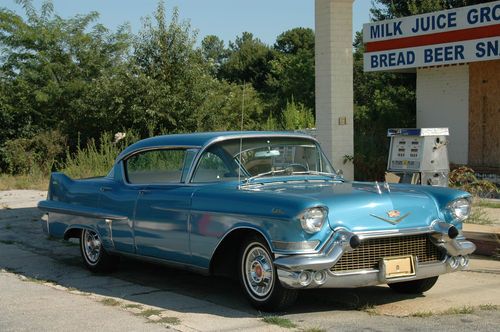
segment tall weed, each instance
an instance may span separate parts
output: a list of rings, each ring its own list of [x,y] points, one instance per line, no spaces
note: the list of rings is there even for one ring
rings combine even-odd
[[[116,141],[116,136],[109,132],[104,132],[97,143],[93,138],[89,140],[84,148],[78,147],[77,151],[72,154],[68,151],[66,157],[65,168],[61,171],[73,178],[86,178],[90,177],[103,176],[107,174],[111,168],[118,154],[127,146],[140,139],[134,132],[128,132],[123,139]]]
[[[14,175],[25,175],[29,176],[41,173],[48,175],[55,165],[57,160],[60,160],[63,155],[66,148],[66,137],[62,135],[59,131],[54,130],[39,133],[31,138],[18,138],[5,142],[1,149],[1,159],[4,164],[5,171],[9,174]]]
[[[482,180],[478,179],[476,175],[474,170],[466,166],[462,166],[457,168],[450,172],[449,177],[449,183],[450,187],[452,187],[467,191],[476,197],[485,198],[494,198],[500,194],[500,189],[492,182],[486,180]]]

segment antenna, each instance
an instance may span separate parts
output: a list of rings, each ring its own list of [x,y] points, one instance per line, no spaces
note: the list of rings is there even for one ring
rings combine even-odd
[[[242,160],[241,162],[242,154],[242,134],[241,132],[240,135],[240,144],[239,148],[238,177],[238,189],[240,189],[241,183],[241,174]],[[243,130],[244,111],[245,99],[245,92],[246,82],[243,83],[242,97],[241,118],[240,131],[242,132]]]

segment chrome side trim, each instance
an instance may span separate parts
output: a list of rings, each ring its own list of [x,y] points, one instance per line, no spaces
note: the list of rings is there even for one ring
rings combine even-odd
[[[114,214],[106,211],[100,210],[93,208],[85,207],[74,205],[69,204],[56,201],[49,201],[40,201],[38,204],[38,208],[43,211],[76,216],[99,219],[124,220],[128,220],[128,217]]]
[[[113,254],[139,260],[141,261],[145,261],[166,266],[171,267],[183,269],[187,270],[207,276],[210,274],[209,269],[190,264],[167,260],[162,259],[148,256],[144,256],[120,251],[108,250]]]
[[[105,222],[108,226],[109,234],[109,238],[111,243],[113,247],[114,248],[115,248],[115,244],[113,238],[113,233],[112,226],[113,220],[111,219],[105,219]]]
[[[119,161],[123,161],[131,157],[136,154],[147,151],[156,150],[178,149],[198,149],[202,148],[200,146],[182,145],[160,145],[156,146],[153,146],[145,147],[132,151],[127,154],[120,157],[115,163]]]
[[[313,253],[315,248],[319,245],[320,241],[319,240],[315,240],[313,241],[306,241],[294,242],[276,241],[272,241],[273,245],[276,250],[291,251],[298,251],[306,253]]]
[[[42,229],[45,234],[49,235],[50,233],[49,219],[49,215],[48,213],[44,213],[41,218],[42,225]]]

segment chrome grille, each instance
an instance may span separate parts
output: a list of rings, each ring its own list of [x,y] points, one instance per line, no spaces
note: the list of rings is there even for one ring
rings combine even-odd
[[[344,253],[340,260],[330,270],[334,272],[357,270],[364,269],[378,269],[379,262],[382,258],[387,257],[410,255],[417,257],[419,263],[426,263],[439,261],[444,258],[443,253],[432,243],[427,234],[421,234],[417,235],[404,236],[368,239],[362,241],[360,246],[352,252]]]

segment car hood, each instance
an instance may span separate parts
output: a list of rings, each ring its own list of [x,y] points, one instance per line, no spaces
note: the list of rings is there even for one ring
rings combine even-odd
[[[259,191],[271,191],[285,195],[296,196],[307,196],[316,200],[319,204],[327,206],[329,210],[328,221],[331,228],[344,227],[352,231],[361,232],[375,230],[387,230],[428,226],[440,215],[436,204],[432,197],[416,186],[407,186],[391,185],[389,189],[385,188],[380,184],[380,192],[374,183],[346,182],[338,182],[310,183],[304,182],[302,183],[292,183],[268,184],[261,187]]]

